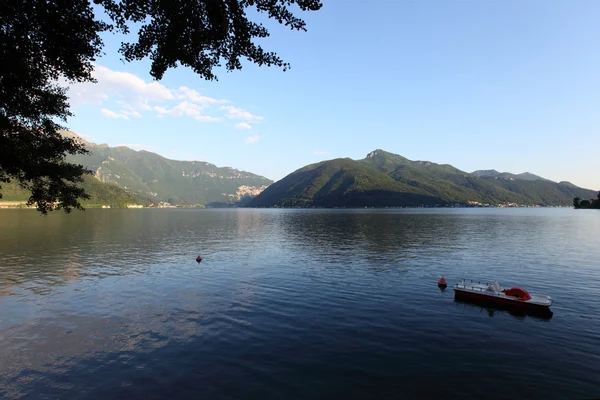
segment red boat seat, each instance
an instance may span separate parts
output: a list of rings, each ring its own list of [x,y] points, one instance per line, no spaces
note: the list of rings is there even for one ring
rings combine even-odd
[[[505,289],[503,292],[508,296],[516,297],[518,299],[524,301],[530,300],[532,298],[526,290],[519,287],[513,287],[509,289]]]

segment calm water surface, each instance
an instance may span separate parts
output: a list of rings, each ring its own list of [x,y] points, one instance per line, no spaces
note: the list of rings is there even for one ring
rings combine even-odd
[[[11,399],[120,399],[193,398],[213,399],[382,398],[599,398],[600,390],[600,212],[594,210],[538,209],[340,210],[235,210],[90,210],[67,215],[55,213],[45,218],[30,210],[2,210],[0,214],[0,397]],[[452,283],[463,278],[499,282],[505,286],[520,285],[533,292],[553,296],[552,318],[513,314],[454,301],[452,289],[441,292],[435,283],[441,273]],[[200,265],[194,261],[197,253],[206,257]]]

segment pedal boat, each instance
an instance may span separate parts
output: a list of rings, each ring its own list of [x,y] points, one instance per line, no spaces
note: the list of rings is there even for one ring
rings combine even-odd
[[[454,288],[455,298],[467,299],[474,301],[479,301],[497,305],[525,310],[547,312],[552,304],[552,299],[548,296],[528,293],[526,290],[516,286],[509,289],[503,289],[497,281],[490,284],[484,284],[465,280],[456,284]]]

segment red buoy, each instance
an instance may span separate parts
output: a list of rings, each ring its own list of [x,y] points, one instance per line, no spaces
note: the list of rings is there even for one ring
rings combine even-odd
[[[442,287],[446,287],[447,286],[447,282],[444,278],[443,275],[438,281],[438,286]]]
[[[202,261],[202,257],[199,255],[196,257],[196,261],[199,263]]]

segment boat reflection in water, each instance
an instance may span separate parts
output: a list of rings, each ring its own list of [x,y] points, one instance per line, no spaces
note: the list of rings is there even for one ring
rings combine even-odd
[[[454,300],[456,305],[468,308],[479,309],[480,312],[487,311],[490,317],[494,317],[497,313],[500,314],[507,313],[516,318],[522,320],[528,317],[540,321],[550,321],[553,315],[552,311],[548,310],[535,310],[521,309],[497,303],[493,303],[488,301],[463,298],[455,298]]]

